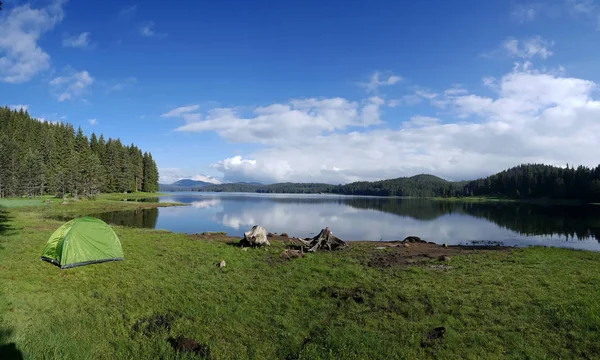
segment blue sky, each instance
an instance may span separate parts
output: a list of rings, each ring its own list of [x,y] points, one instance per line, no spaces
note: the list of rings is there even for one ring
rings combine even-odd
[[[591,0],[521,1],[374,1],[350,2],[324,1],[282,2],[265,1],[173,2],[74,1],[40,0],[30,2],[5,0],[0,22],[0,93],[5,106],[26,106],[31,115],[51,121],[67,121],[89,132],[103,133],[152,152],[164,182],[204,175],[232,181],[325,181],[335,183],[431,173],[455,180],[481,176],[524,162],[597,165],[596,134],[600,112],[595,96],[600,73],[597,63],[600,40],[600,4]]]

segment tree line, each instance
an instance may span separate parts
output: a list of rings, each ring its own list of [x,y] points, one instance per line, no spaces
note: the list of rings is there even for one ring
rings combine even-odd
[[[76,132],[72,125],[67,123],[53,123],[35,120],[24,110],[12,110],[7,107],[0,107],[0,197],[49,195],[83,197],[92,197],[101,192],[134,192],[138,191],[153,192],[158,191],[158,169],[150,153],[141,151],[135,144],[123,145],[119,139],[105,138],[92,133],[89,139],[79,127]]]
[[[266,185],[256,185],[240,183],[202,186],[194,190],[199,191],[224,192],[287,193],[303,193],[307,194],[322,193],[349,195],[384,196],[428,197],[450,198],[455,197],[490,196],[513,198],[535,198],[568,199],[595,202],[600,202],[600,165],[593,169],[582,166],[575,168],[571,166],[561,167],[539,164],[523,164],[484,178],[468,181],[452,182],[432,175],[422,174],[410,177],[403,177],[372,182],[367,181],[336,185],[317,183],[281,183]]]

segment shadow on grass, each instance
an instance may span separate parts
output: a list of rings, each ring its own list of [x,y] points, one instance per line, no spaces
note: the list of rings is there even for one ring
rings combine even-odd
[[[12,330],[1,325],[0,326],[0,359],[7,360],[20,360],[24,358],[22,352],[18,350],[15,343],[9,343],[8,340],[11,336],[13,332]]]
[[[0,359],[5,360],[10,360],[23,359],[22,352],[17,349],[16,344],[9,341],[13,333],[13,330],[3,324],[3,318],[1,313],[0,315]],[[6,235],[15,229],[9,224],[11,219],[11,218],[6,210],[0,207],[0,251],[4,248],[2,244],[3,235]],[[0,291],[0,304],[2,301],[2,294]]]
[[[4,235],[13,229],[9,224],[9,223],[11,219],[8,213],[5,209],[0,206],[0,235]]]
[[[3,242],[3,238],[2,236],[8,235],[15,230],[10,224],[11,217],[10,217],[9,213],[5,209],[0,206],[0,250],[4,249]]]

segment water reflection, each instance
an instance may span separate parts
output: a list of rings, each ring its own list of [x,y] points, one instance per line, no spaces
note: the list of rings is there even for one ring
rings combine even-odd
[[[452,244],[480,242],[501,243],[507,245],[541,245],[564,246],[600,250],[600,207],[596,206],[568,206],[507,203],[470,203],[437,201],[417,199],[300,195],[206,194],[181,194],[160,198],[160,201],[188,203],[192,206],[141,210],[126,215],[122,212],[105,214],[104,220],[119,225],[160,228],[180,232],[224,231],[237,237],[254,224],[264,225],[271,232],[286,232],[295,236],[307,237],[328,225],[341,239],[354,240],[396,240],[411,235],[417,235],[429,241]],[[142,215],[146,211],[154,214]]]
[[[148,209],[139,209],[123,211],[116,211],[93,215],[110,224],[124,226],[140,228],[148,228],[152,229],[156,228],[159,212],[158,208],[152,208]]]

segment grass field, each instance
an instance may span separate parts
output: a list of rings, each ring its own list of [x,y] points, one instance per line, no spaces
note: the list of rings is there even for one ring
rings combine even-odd
[[[83,201],[67,205],[0,208],[0,358],[61,359],[165,359],[188,358],[235,359],[550,359],[597,358],[600,353],[600,253],[550,248],[534,248],[491,251],[454,256],[441,267],[436,259],[408,266],[400,264],[382,268],[368,265],[375,253],[392,253],[393,249],[376,250],[374,245],[354,244],[339,252],[311,254],[291,261],[278,258],[285,244],[275,241],[270,248],[242,250],[223,235],[196,236],[157,231],[114,227],[123,245],[126,260],[62,270],[38,259],[47,238],[62,223],[48,218],[67,213],[71,215],[133,207],[155,206],[155,204],[103,200]],[[176,352],[169,340],[180,336],[193,339],[200,345],[197,352]],[[227,261],[223,269],[214,265],[221,260]]]

